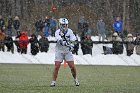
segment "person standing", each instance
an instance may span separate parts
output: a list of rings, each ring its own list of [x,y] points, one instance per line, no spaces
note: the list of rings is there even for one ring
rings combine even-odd
[[[47,37],[51,35],[50,20],[51,19],[47,16],[46,15],[44,22],[44,35],[47,36]]]
[[[16,31],[17,36],[19,31],[20,25],[20,20],[18,16],[15,16],[13,23],[14,28]]]
[[[86,22],[84,15],[83,17],[82,15],[78,21],[78,35],[82,36],[81,35],[82,31],[83,31],[84,25]]]
[[[24,32],[21,32],[21,36],[19,38],[19,42],[18,40],[20,50],[22,51],[20,51],[21,53],[22,54],[27,54],[27,48],[29,40],[27,35],[26,32],[22,31]]]
[[[98,20],[97,25],[97,29],[99,38],[99,42],[100,41],[104,41],[106,36],[105,33],[105,24],[103,20],[104,19],[99,19],[101,20]],[[101,39],[102,39],[103,40],[101,40]]]
[[[55,32],[57,28],[57,23],[56,19],[52,17],[50,20],[50,23],[51,35],[53,38],[55,36]]]
[[[87,35],[84,40],[83,42],[84,46],[85,51],[84,49],[85,53],[84,55],[87,54],[93,55],[92,54],[93,43],[90,35]]]
[[[50,87],[54,87],[56,85],[56,81],[59,69],[63,60],[67,60],[66,61],[68,64],[71,70],[73,78],[74,78],[75,85],[77,86],[81,85],[80,84],[77,78],[76,68],[74,64],[74,60],[73,55],[71,51],[73,51],[74,44],[72,43],[74,43],[76,39],[75,35],[74,35],[72,30],[69,28],[68,27],[68,20],[65,18],[60,18],[59,21],[59,25],[60,29],[56,30],[55,35],[55,37],[57,41],[56,47],[54,48],[56,48],[55,51],[56,49],[55,54],[55,65],[53,73],[53,79],[51,83]]]
[[[74,44],[74,51],[73,49],[72,54],[74,54],[78,55],[79,45],[79,41],[78,40],[77,33],[75,32],[73,32],[76,37],[76,40]]]
[[[14,53],[14,47],[13,40],[12,36],[6,35],[5,36],[5,46],[7,47],[7,51],[13,53]]]
[[[2,50],[4,53],[5,49],[5,45],[4,47],[5,43],[4,40],[5,42],[5,34],[0,28],[0,52]]]
[[[12,37],[12,32],[13,24],[13,20],[11,16],[9,16],[8,20],[7,31],[7,35],[11,37]]]
[[[126,40],[124,40],[128,43],[125,44],[127,55],[127,56],[131,56],[133,54],[134,48],[135,47],[134,42],[133,35],[132,34],[128,34]]]
[[[114,34],[113,32],[112,39],[112,50],[113,54],[117,54],[116,55],[124,53],[123,52],[123,48],[124,50],[123,45],[123,44],[122,42],[121,44],[122,40],[119,35],[115,32]]]
[[[90,29],[88,24],[86,23],[85,22],[84,26],[80,39],[81,43],[81,47],[83,55],[87,54],[86,53],[86,51],[84,41],[86,39],[86,35],[87,36],[91,35],[91,29]]]
[[[41,52],[46,52],[47,53],[49,49],[49,42],[47,37],[44,36],[46,35],[41,35],[41,38],[39,40],[39,48]]]
[[[136,54],[139,55],[140,55],[140,34],[138,34],[135,40],[136,48]]]
[[[3,33],[5,29],[5,22],[1,14],[0,16],[0,28]]]
[[[39,51],[39,43],[37,38],[35,34],[32,34],[30,40],[29,38],[30,45],[31,43],[30,50],[30,51],[32,55],[36,55]]]
[[[21,51],[20,47],[18,41],[19,43],[19,39],[21,35],[21,34],[20,30],[17,34],[16,38],[15,36],[15,41],[14,41],[17,48],[17,52],[20,53]]]
[[[116,18],[116,20],[113,25],[113,27],[115,31],[118,35],[122,37],[121,35],[122,31],[122,28],[123,26],[119,16]]]
[[[43,33],[44,23],[42,18],[41,18],[35,22],[36,34],[37,38],[39,34],[40,35]]]

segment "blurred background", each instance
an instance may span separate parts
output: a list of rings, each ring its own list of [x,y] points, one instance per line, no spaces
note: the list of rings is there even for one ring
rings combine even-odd
[[[112,26],[114,21],[117,16],[120,16],[123,23],[123,31],[125,31],[133,33],[135,35],[139,32],[140,28],[139,23],[140,25],[140,0],[0,0],[0,16],[1,14],[6,21],[10,15],[12,17],[19,16],[21,23],[21,29],[24,30],[28,31],[29,34],[33,32],[35,29],[34,25],[37,19],[38,20],[39,18],[43,18],[46,16],[53,17],[56,19],[61,18],[59,17],[64,17],[69,19],[69,26],[75,31],[77,31],[78,27],[77,29],[78,20],[82,17],[84,17],[87,22],[89,23],[89,27],[91,28],[93,36],[94,35],[96,35],[96,24],[99,18],[103,18],[105,23],[106,23],[107,35],[110,35],[113,29],[113,27]]]

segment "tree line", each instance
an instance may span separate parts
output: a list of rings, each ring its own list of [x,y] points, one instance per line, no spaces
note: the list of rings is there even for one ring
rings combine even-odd
[[[91,28],[95,29],[96,31],[96,24],[97,20],[101,17],[103,18],[107,26],[108,30],[109,31],[113,30],[112,26],[113,22],[114,21],[116,16],[120,16],[123,22],[123,30],[127,30],[129,32],[134,33],[134,34],[139,32],[140,28],[139,23],[140,25],[140,0],[0,0],[0,12],[2,16],[6,19],[9,16],[14,16],[18,15],[20,17],[22,25],[23,28],[31,31],[33,30],[35,21],[42,17],[48,16],[52,16],[56,18],[56,19],[60,17],[65,17],[69,19],[70,21],[70,25],[72,29],[77,30],[77,23],[80,16],[85,16],[86,19],[89,23]],[[55,12],[52,11],[52,7],[54,4],[56,8],[57,8]]]

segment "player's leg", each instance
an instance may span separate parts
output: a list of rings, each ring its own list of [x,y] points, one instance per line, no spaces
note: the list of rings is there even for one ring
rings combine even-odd
[[[80,84],[77,78],[76,68],[74,64],[74,61],[68,61],[68,64],[71,70],[72,75],[74,79],[75,85],[77,86],[81,85]]]
[[[80,85],[78,79],[77,80],[77,75],[76,68],[74,64],[74,59],[72,53],[69,53],[65,55],[65,59],[67,62],[69,67],[70,67],[72,75],[74,79],[75,85],[78,86]]]
[[[61,53],[57,52],[55,54],[55,66],[53,72],[53,80],[50,86],[53,87],[55,86],[58,73],[60,67],[63,59],[63,55]]]
[[[53,81],[57,81],[56,80],[60,66],[61,66],[61,62],[55,61],[55,67],[53,73]]]
[[[61,65],[61,62],[55,61],[55,65],[53,73],[53,81],[52,81],[50,86],[53,87],[55,86],[58,73],[59,69]]]
[[[76,67],[74,65],[74,61],[69,61],[67,62],[69,67],[70,67],[73,78],[75,79],[77,74],[76,73]]]

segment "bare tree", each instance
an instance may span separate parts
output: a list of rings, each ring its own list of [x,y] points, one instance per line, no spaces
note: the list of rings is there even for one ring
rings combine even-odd
[[[57,13],[56,11],[55,16],[56,18],[63,17],[67,17],[74,23],[70,23],[73,28],[76,28],[75,22],[76,22],[78,18],[82,15],[85,15],[86,19],[92,24],[95,24],[97,20],[99,17],[103,17],[105,20],[105,22],[108,27],[106,27],[110,30],[114,30],[112,28],[113,20],[114,22],[114,17],[119,15],[120,16],[122,17],[123,21],[124,29],[128,31],[135,32],[140,30],[140,25],[139,27],[140,21],[140,0],[0,0],[0,15],[3,15],[4,18],[8,17],[9,15],[15,17],[13,16],[19,15],[23,25],[32,26],[32,27],[29,28],[33,28],[33,26],[36,20],[40,17],[43,17],[47,15],[52,15],[50,16],[54,15],[50,12],[52,4],[58,5],[57,6]]]

